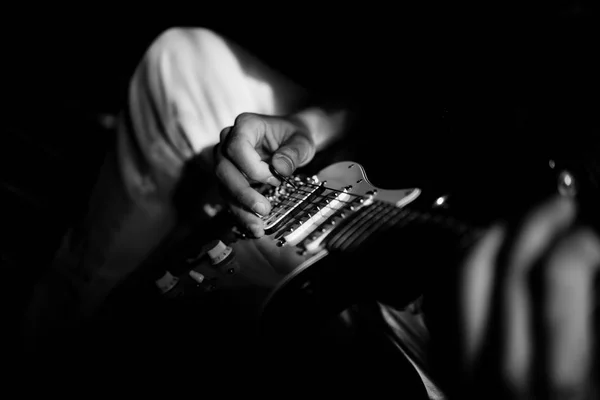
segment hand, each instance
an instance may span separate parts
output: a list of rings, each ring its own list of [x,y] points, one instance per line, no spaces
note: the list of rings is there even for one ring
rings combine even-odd
[[[600,238],[592,229],[576,222],[576,206],[570,198],[556,198],[534,210],[514,232],[503,226],[496,226],[487,233],[466,260],[456,281],[456,326],[449,321],[433,327],[432,336],[442,341],[435,346],[445,353],[446,361],[453,358],[454,368],[447,364],[444,369],[460,373],[452,379],[458,397],[517,399],[533,398],[556,399],[591,399],[598,395],[597,378],[598,358],[598,294],[595,286],[600,266]],[[449,348],[457,349],[456,353],[448,357],[453,352]]]
[[[292,118],[277,117],[245,113],[237,117],[233,126],[223,129],[220,135],[220,142],[215,149],[215,174],[223,189],[224,195],[232,213],[238,218],[242,225],[256,237],[264,236],[263,222],[257,215],[267,215],[271,208],[269,201],[252,187],[250,183],[259,182],[279,186],[279,180],[270,172],[270,164],[283,176],[290,176],[297,168],[305,165],[314,157],[315,147],[307,128]]]

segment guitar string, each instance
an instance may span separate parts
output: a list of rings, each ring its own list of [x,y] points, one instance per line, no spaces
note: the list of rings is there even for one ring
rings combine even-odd
[[[292,199],[297,202],[296,206],[315,206],[319,207],[318,212],[333,207],[328,203],[323,205],[323,201],[326,200],[328,195],[319,194],[314,196],[320,197],[320,200],[308,200],[308,198],[300,199],[292,197],[294,193],[290,194],[282,195],[279,196],[284,196],[284,200]],[[270,218],[274,216],[283,216],[287,214],[292,209],[292,205],[286,206],[281,210],[269,213],[269,214],[263,218]],[[345,204],[342,207],[346,205],[351,205],[355,204],[357,198],[350,201],[338,199],[336,197],[332,197],[328,200]],[[361,198],[364,198],[364,196],[355,195]]]
[[[373,215],[378,220],[388,215],[391,215],[401,209],[394,205],[380,201],[375,201],[372,205],[368,207],[367,212],[352,220],[354,224],[362,219],[364,215],[375,214]],[[328,216],[326,220],[320,225],[325,226],[329,225],[339,214],[343,214],[347,210],[345,205],[335,210],[333,215]],[[288,223],[284,227],[292,226],[296,222],[301,221],[302,218],[296,218],[297,221]],[[285,228],[278,228],[277,230],[281,232]],[[300,212],[310,213],[305,209]],[[327,208],[332,206],[325,206],[320,210]],[[352,204],[352,202],[344,202],[347,204]],[[358,212],[364,208],[361,208],[355,212]],[[322,197],[326,197],[326,195],[319,195]],[[309,204],[319,204],[315,202]],[[317,240],[312,235],[313,240]],[[303,224],[305,221],[300,223]]]
[[[339,229],[336,235],[328,240],[331,245],[335,246],[335,241],[340,246],[346,247],[357,241],[363,235],[369,235],[384,226],[389,226],[405,219],[404,217],[408,217],[404,224],[415,218],[424,218],[425,216],[412,215],[412,213],[404,207],[399,207],[392,204],[377,200],[374,200],[370,206],[356,210],[355,218],[350,219],[349,224]],[[320,211],[327,208],[333,208],[328,204],[323,206],[322,202],[327,199],[331,200],[335,200],[337,196],[331,196],[332,192],[350,195],[356,198],[350,201],[342,200],[337,200],[345,205],[334,211],[342,213],[349,204],[355,204],[357,198],[365,198],[366,196],[335,189],[322,185],[311,184],[306,182],[304,186],[321,187],[330,192],[315,194],[314,192],[308,191],[299,186],[295,187],[295,191],[291,193],[282,193],[278,195],[286,200],[290,199],[300,202],[296,205],[303,206],[321,205]],[[336,217],[336,212],[325,220],[322,225],[327,225],[329,221]],[[297,194],[307,194],[307,197],[303,199],[293,198]],[[310,209],[303,208],[300,212],[310,215]],[[311,195],[315,196],[317,200],[306,201]],[[268,216],[278,215],[278,213],[273,213]],[[284,214],[289,210],[283,209]],[[373,225],[369,222],[375,222]]]
[[[427,213],[421,215],[417,212],[411,211],[405,207],[399,207],[389,203],[378,200],[374,200],[372,204],[366,208],[362,207],[353,213],[356,217],[349,221],[349,224],[342,227],[335,236],[328,241],[331,245],[337,241],[340,246],[345,245],[350,246],[364,235],[369,235],[384,226],[389,226],[398,223],[401,219],[404,225],[414,219],[420,219],[427,218]],[[308,182],[302,183],[307,186],[318,187],[322,187],[330,192],[326,194],[315,194],[317,201],[305,201],[314,193],[303,189],[300,185],[294,187],[295,191],[288,194],[286,193],[278,195],[287,199],[291,198],[299,202],[298,206],[304,203],[306,206],[319,205],[323,207],[319,210],[332,207],[329,205],[322,206],[321,202],[329,197],[330,201],[337,199],[330,194],[334,192],[350,195],[359,198],[366,198],[366,196],[352,193],[327,187],[322,184],[312,184]],[[345,204],[336,210],[338,212],[343,212],[345,207],[349,204],[355,204],[356,198],[350,201],[340,200],[337,201]],[[297,193],[309,194],[305,199],[299,199],[291,197]],[[325,225],[336,216],[335,213],[326,219],[322,225]],[[303,209],[301,212],[309,213],[309,210]],[[367,222],[375,222],[373,225]]]
[[[343,234],[343,238],[340,245],[344,245],[344,243],[356,236],[360,234],[366,227],[374,225],[379,221],[383,219],[386,220],[388,219],[383,217],[385,217],[387,213],[383,212],[379,212],[385,210],[384,208],[380,209],[376,207],[372,210],[366,209],[363,214],[366,215],[352,227],[346,230]]]
[[[291,195],[287,195],[287,194],[279,197],[283,197],[283,201],[290,200],[295,201],[297,205],[303,204],[310,205],[318,205],[322,203],[324,207],[333,201],[337,201],[341,203],[350,204],[354,203],[361,198],[366,198],[361,196],[359,199],[347,200],[342,200],[337,197],[333,197],[328,195],[316,194],[314,195],[319,199],[308,199],[309,195],[305,198],[296,198]],[[275,207],[282,207],[287,209],[296,204],[285,205],[281,205],[278,203],[276,203]],[[328,200],[330,201],[324,204],[323,203]]]
[[[363,208],[355,211],[354,218],[345,219],[342,223],[347,221],[350,225],[342,225],[338,227],[337,232],[341,232],[342,237],[345,237],[349,227],[351,227],[359,222],[361,226],[366,223],[365,218],[371,215],[382,218],[387,214],[387,208],[388,204],[384,203],[375,204],[371,207]],[[305,238],[297,244],[300,245],[307,240],[311,242],[326,234],[329,231],[321,231],[315,235],[313,230],[307,234]],[[327,226],[331,224],[331,220],[335,218],[335,214],[326,219],[320,226]],[[282,230],[293,224],[289,222]],[[332,226],[333,229],[337,228]],[[371,220],[368,217],[367,220]],[[339,237],[339,234],[335,236]],[[327,241],[330,242],[331,239]]]
[[[297,194],[305,194],[309,196],[312,195],[326,197],[320,194],[316,194],[314,191],[310,191],[302,189],[298,189],[291,193],[282,193],[278,195],[280,196],[284,195],[291,196]],[[364,195],[362,195],[338,190],[326,187],[322,187],[326,190],[343,194],[345,194],[356,197],[367,197]],[[330,199],[335,199],[335,196]],[[296,200],[300,200],[302,199],[298,199]]]
[[[321,184],[315,184],[308,182],[302,182],[303,185],[310,186],[317,188],[323,187],[326,190],[333,192],[350,195],[350,196],[366,198],[366,196],[364,195],[348,192],[344,190],[335,189],[325,186]],[[293,193],[292,193],[288,195],[292,195],[296,193],[302,193],[310,195],[315,193],[304,189],[302,189],[302,186],[298,186]]]
[[[310,209],[303,208],[315,205],[318,207],[317,213],[332,207],[330,204],[324,205],[321,202],[327,198],[331,194],[321,194],[315,195],[319,198],[317,202],[313,200],[306,202],[306,199],[298,199],[292,197],[297,192],[282,195],[287,199],[291,198],[295,201],[299,201],[298,206],[302,206],[300,212],[304,212],[310,216]],[[291,210],[289,208],[279,211],[273,212],[263,218],[263,221],[267,222],[269,218],[275,217],[284,216]],[[339,203],[343,203],[343,205],[336,210],[334,210],[342,213],[348,205],[352,206],[353,205],[359,206],[360,205],[355,203],[357,199],[355,199],[350,201],[338,200]],[[399,208],[397,206],[377,200],[374,200],[373,204],[380,204],[387,208],[386,212],[389,212]],[[335,189],[326,188],[324,189],[335,191]],[[361,198],[365,198],[364,196],[354,195]],[[329,199],[335,200],[334,196]]]
[[[300,202],[298,204],[304,203],[311,195],[319,196],[322,197],[322,200],[325,200],[329,194],[325,195],[319,194],[303,189],[300,185],[294,192],[290,193],[282,193],[278,195],[279,197],[283,196],[287,196],[285,200],[291,198]],[[326,190],[339,193],[344,194],[358,198],[366,198],[366,196],[341,190],[334,189],[323,185],[316,185],[311,183],[305,182],[304,184],[307,186],[312,186],[318,188],[322,187]],[[293,198],[292,196],[299,193],[300,194],[306,194],[308,198],[302,199]],[[315,205],[320,203],[313,201],[308,201],[305,205]],[[352,201],[340,200],[338,199],[339,202],[346,203],[351,203],[357,200],[356,199],[350,200]],[[273,213],[268,216],[275,215],[280,215],[282,214]],[[289,211],[289,207],[287,210],[283,209],[283,213]],[[331,197],[330,200],[336,200],[336,197]]]
[[[375,216],[367,222],[366,221],[351,232],[343,233],[341,240],[338,244],[338,248],[346,249],[354,244],[354,245],[358,245],[367,238],[371,236],[374,232],[386,226],[391,226],[397,224],[401,219],[405,222],[409,221],[410,211],[404,208],[397,208],[391,213],[381,213],[381,215]],[[384,218],[385,216],[389,218]]]
[[[298,205],[304,203],[307,205],[312,205],[319,203],[312,200],[307,202],[306,201],[313,195],[318,197],[322,197],[320,201],[326,200],[330,193],[325,195],[321,194],[317,194],[313,191],[308,191],[300,188],[291,193],[281,193],[276,197],[281,197],[283,196],[285,200],[291,199],[295,201],[298,201]],[[356,197],[355,199],[349,201],[336,199],[338,198],[331,196],[330,195],[329,200],[338,200],[338,202],[347,203],[351,203],[357,200],[356,198],[366,198],[366,196],[358,194],[351,193],[330,188],[325,186],[317,185],[312,186],[323,187],[325,190],[329,190],[331,192],[336,192]],[[302,199],[292,197],[297,194],[307,194],[306,198]],[[284,214],[290,208],[282,210]],[[273,214],[268,215],[277,215],[277,213]],[[283,206],[284,208],[289,206]]]
[[[301,205],[303,203],[306,205],[319,205],[320,202],[326,199],[330,195],[316,194],[314,192],[308,191],[300,187],[290,194],[284,193],[279,194],[278,197],[284,197],[285,200],[291,199],[298,202],[297,205]],[[326,190],[357,197],[350,201],[336,199],[341,203],[351,204],[357,200],[356,198],[366,198],[367,196],[334,189],[322,185],[318,185],[307,183],[305,185],[319,188],[322,187]],[[285,205],[283,210],[277,212],[269,213],[270,214],[264,217],[268,218],[274,216],[278,216],[285,215],[292,207]],[[312,194],[322,198],[318,201],[306,201]],[[306,194],[307,198],[303,199],[293,198],[297,194]],[[330,197],[330,200],[336,200],[335,197]],[[331,206],[323,206],[323,208],[327,208]]]
[[[334,236],[329,241],[333,244],[342,240],[342,242],[349,231],[355,231],[355,228],[362,226],[365,222],[389,215],[389,209],[382,204],[378,204],[371,207],[357,211],[358,216],[354,218],[347,224],[338,230]],[[395,209],[400,210],[400,208],[394,207]]]
[[[328,247],[341,249],[342,248],[346,249],[350,246],[354,245],[358,245],[375,232],[383,228],[395,225],[399,223],[405,225],[409,223],[413,220],[427,220],[428,213],[421,214],[420,212],[381,201],[375,200],[370,206],[356,210],[353,214],[354,218],[347,220],[348,224],[339,226],[335,235],[327,240]],[[326,226],[331,219],[336,217],[334,213],[325,220],[322,226]],[[313,241],[322,235],[318,235],[316,238],[309,234],[305,239],[310,237]],[[354,201],[346,201],[343,203],[352,204]],[[344,212],[343,207],[335,211]],[[323,198],[328,196],[321,194],[319,196]],[[318,202],[308,203],[309,204],[318,204]],[[453,222],[449,220],[445,222]]]
[[[301,185],[303,185],[310,186],[318,188],[320,187],[324,187],[334,192],[345,193],[347,193],[356,196],[360,196],[362,195],[350,193],[343,190],[335,189],[328,187],[322,184],[316,184],[308,182],[302,182]],[[347,186],[351,186],[353,185],[349,185]],[[300,188],[302,187],[300,186],[299,186]]]

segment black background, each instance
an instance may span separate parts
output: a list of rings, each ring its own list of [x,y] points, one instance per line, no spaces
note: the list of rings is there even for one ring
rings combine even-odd
[[[381,59],[377,70],[386,77],[397,73],[402,80],[420,80],[422,84],[433,86],[443,85],[447,96],[456,97],[459,88],[482,91],[488,85],[498,85],[494,89],[508,84],[526,94],[530,90],[578,90],[593,77],[597,26],[597,6],[590,0],[539,2],[480,7],[464,2],[451,2],[442,6],[427,4],[413,6],[356,4],[339,6],[295,2],[286,7],[272,8],[264,5],[185,7],[178,5],[141,9],[136,12],[118,7],[94,8],[22,6],[4,13],[2,24],[4,82],[7,96],[14,111],[24,107],[31,113],[71,107],[118,108],[125,85],[145,49],[158,34],[172,26],[203,26],[215,29],[250,49],[271,64],[309,86],[328,84],[334,74],[356,84],[356,77],[344,76],[345,66],[351,63],[362,62],[366,68]]]

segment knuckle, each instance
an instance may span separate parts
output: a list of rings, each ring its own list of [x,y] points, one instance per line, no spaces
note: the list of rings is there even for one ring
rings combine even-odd
[[[240,137],[236,135],[231,135],[228,142],[226,146],[224,146],[224,151],[226,156],[231,159],[235,159],[238,155],[240,153],[241,141]]]
[[[251,123],[257,119],[258,118],[256,114],[248,112],[245,112],[240,114],[236,117],[234,125],[237,126],[241,126],[246,124]]]
[[[247,208],[249,208],[253,205],[251,189],[247,190],[244,190],[238,191],[234,193],[234,197],[238,203],[242,205]]]
[[[258,182],[265,177],[261,176],[264,175],[261,173],[260,166],[255,164],[256,163],[248,163],[242,172],[249,181],[253,181]]]
[[[232,196],[235,202],[240,205],[246,205],[244,199],[245,201],[245,196],[242,191],[236,191],[232,193]]]
[[[220,142],[222,142],[226,139],[230,132],[231,132],[232,128],[230,125],[222,130],[221,131],[219,136],[220,140]]]
[[[235,125],[235,132],[240,135],[244,136],[249,135],[256,131],[266,131],[266,117],[258,114],[246,112],[241,114],[236,117],[234,127]]]

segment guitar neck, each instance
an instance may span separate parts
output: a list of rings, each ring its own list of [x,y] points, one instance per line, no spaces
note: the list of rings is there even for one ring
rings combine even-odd
[[[481,234],[481,228],[465,222],[450,215],[447,211],[434,209],[423,211],[411,205],[400,208],[385,202],[375,201],[371,206],[362,208],[336,228],[335,232],[331,234],[326,244],[329,251],[334,252],[350,252],[355,251],[372,238],[379,237],[383,234],[393,232],[396,236],[405,229],[413,232],[417,229],[429,231],[432,235],[442,233],[446,236],[465,242],[471,242]]]
[[[401,310],[429,289],[435,279],[446,283],[443,277],[459,264],[466,251],[485,232],[483,226],[465,222],[449,214],[448,210],[438,209],[421,210],[418,205],[408,205],[401,208],[385,202],[376,201],[360,209],[341,222],[328,237],[325,245],[329,256],[314,264],[299,270],[278,289],[265,305],[262,316],[261,329],[270,338],[285,332],[307,332],[353,304],[374,300]]]

